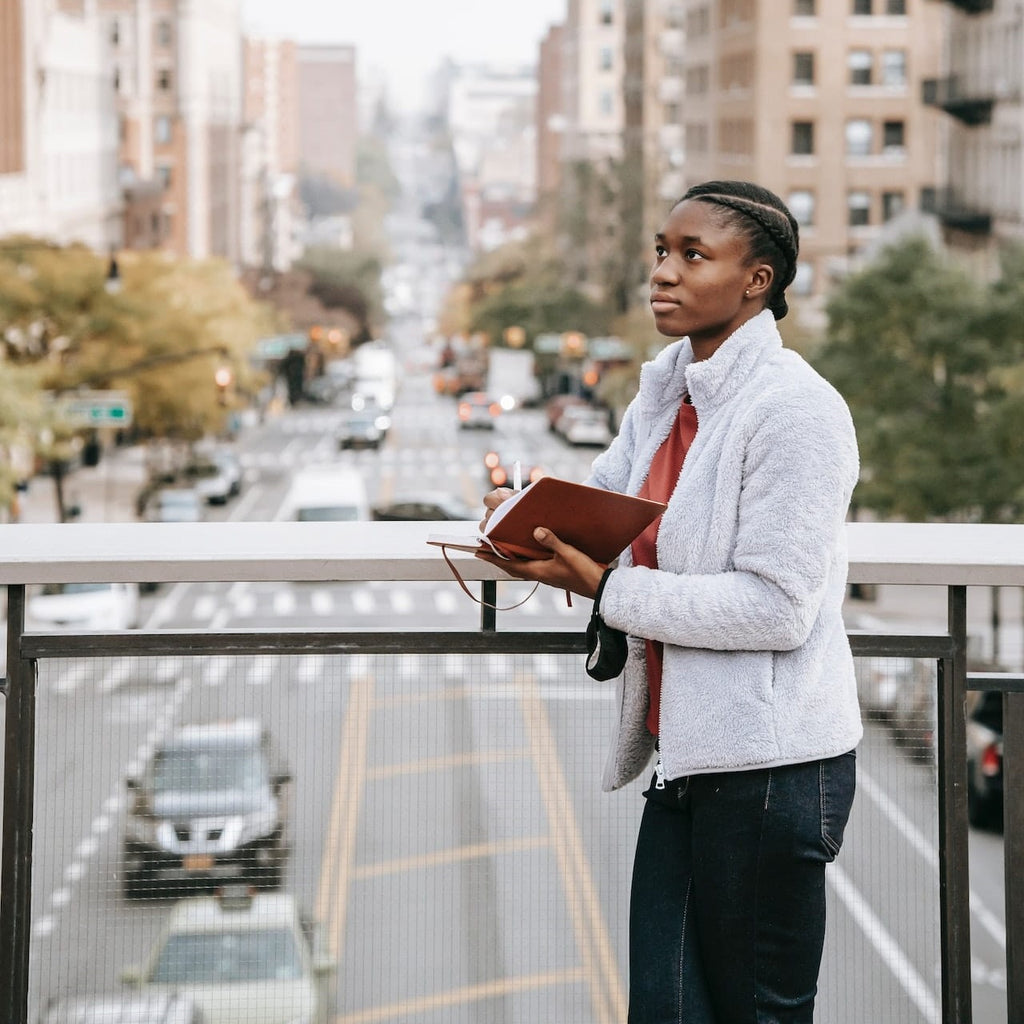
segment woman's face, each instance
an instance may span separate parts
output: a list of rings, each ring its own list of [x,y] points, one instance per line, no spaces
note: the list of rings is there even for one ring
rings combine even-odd
[[[722,218],[714,205],[696,200],[688,200],[675,205],[655,239],[655,260],[651,273],[651,306],[657,328],[661,334],[674,337],[689,336],[696,359],[706,359],[743,323],[762,309],[773,274],[770,265],[750,263],[747,241]]]

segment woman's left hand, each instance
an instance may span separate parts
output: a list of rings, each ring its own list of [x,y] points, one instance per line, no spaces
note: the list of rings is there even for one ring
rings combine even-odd
[[[606,568],[579,550],[561,541],[549,530],[543,527],[534,529],[534,539],[542,546],[553,553],[550,559],[527,560],[502,558],[487,551],[477,552],[476,557],[498,567],[515,578],[540,582],[557,588],[566,590],[592,600]]]

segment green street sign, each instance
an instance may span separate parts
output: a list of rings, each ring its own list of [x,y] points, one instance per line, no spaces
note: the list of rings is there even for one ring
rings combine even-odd
[[[65,421],[76,427],[129,427],[133,419],[133,410],[131,400],[125,392],[115,391],[85,391],[61,397],[60,402],[60,412]]]

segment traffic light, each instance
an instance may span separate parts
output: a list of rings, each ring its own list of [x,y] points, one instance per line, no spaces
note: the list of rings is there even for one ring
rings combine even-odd
[[[228,404],[228,390],[233,380],[233,376],[229,367],[225,366],[221,366],[215,371],[214,380],[217,388],[218,398],[218,403],[223,406]]]

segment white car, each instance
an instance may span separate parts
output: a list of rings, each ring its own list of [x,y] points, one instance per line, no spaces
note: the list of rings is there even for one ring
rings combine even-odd
[[[234,454],[228,451],[213,451],[210,455],[191,464],[186,470],[186,474],[199,496],[209,504],[223,504],[240,493],[242,480],[242,470],[239,461]]]
[[[321,952],[315,927],[298,912],[294,897],[289,894],[236,892],[226,889],[216,896],[186,898],[177,902],[146,964],[124,971],[121,980],[146,992],[172,992],[188,997],[199,1006],[209,1024],[327,1024],[329,1005],[327,982],[336,965]]]
[[[52,583],[44,585],[30,596],[26,608],[26,627],[27,631],[82,630],[117,631],[138,628],[140,621],[140,602],[138,585],[134,583]]]
[[[575,445],[588,445],[606,447],[612,441],[612,434],[609,425],[607,412],[596,407],[585,406],[568,406],[557,421],[557,430],[568,443]]]

